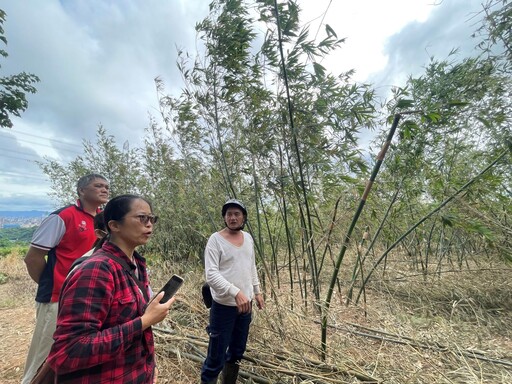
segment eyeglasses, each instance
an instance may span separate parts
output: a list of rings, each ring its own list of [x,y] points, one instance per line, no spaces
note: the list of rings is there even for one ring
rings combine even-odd
[[[150,215],[140,214],[141,215],[136,215],[132,217],[138,218],[141,223],[141,224],[146,225],[149,223],[147,222],[151,222],[151,224],[155,224],[158,220],[158,216],[154,215]]]

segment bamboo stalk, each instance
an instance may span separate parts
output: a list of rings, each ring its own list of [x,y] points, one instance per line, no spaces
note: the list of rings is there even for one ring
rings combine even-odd
[[[422,218],[415,224],[412,226],[389,247],[374,264],[372,268],[369,271],[363,283],[363,287],[369,282],[369,280],[376,268],[397,245],[401,242],[415,229],[433,215],[457,197],[457,196],[468,188],[487,172],[503,158],[509,153],[510,149],[506,149],[501,152],[497,158],[493,161],[477,175],[471,179],[448,198],[441,203],[433,210]],[[356,299],[357,304],[362,292],[362,288],[361,288]]]
[[[299,179],[304,207],[306,212],[302,213],[301,205],[299,200],[299,208],[301,212],[301,218],[304,223],[304,237],[306,240],[306,250],[309,257],[312,270],[313,284],[313,290],[317,301],[320,300],[319,282],[318,269],[313,234],[313,226],[311,220],[311,214],[307,196],[307,191],[301,155],[296,131],[294,123],[293,112],[293,108],[291,99],[286,66],[283,49],[282,36],[280,22],[280,17],[277,0],[274,0],[274,6],[278,36],[279,50],[281,59],[283,79],[284,81],[287,99],[288,115],[289,115],[293,146],[297,160],[297,164],[299,172]]]
[[[348,382],[335,377],[328,377],[327,374],[338,374],[356,378],[367,383],[378,383],[381,381],[361,371],[345,367],[342,368],[324,363],[304,356],[296,357],[292,352],[282,349],[269,353],[268,357],[278,361],[266,361],[260,358],[255,357],[250,354],[251,350],[249,348],[243,359],[257,366],[267,368],[277,373],[295,377],[299,377],[305,380],[323,380],[323,382],[337,384]],[[190,360],[201,363],[204,361],[204,354],[197,347],[205,349],[208,347],[208,342],[203,338],[198,337],[194,335],[180,335],[176,331],[158,327],[153,327],[154,331],[163,333],[169,336],[174,341],[185,341],[189,348],[197,352],[195,353],[185,352],[173,347],[165,346],[164,350],[173,354],[179,357],[184,357]],[[257,383],[272,383],[268,379],[243,371],[239,371],[242,377],[250,378]],[[281,362],[289,363],[287,367],[284,367]]]
[[[399,193],[401,189],[401,183],[393,195],[391,200],[375,234],[372,239],[362,259],[358,258],[359,263],[356,263],[354,267],[351,284],[348,291],[346,305],[352,300],[353,292],[357,277],[359,273],[358,268],[361,268],[361,281],[364,281],[364,276],[362,270],[364,263],[370,252],[373,248],[385,224],[393,206],[397,199]]]
[[[381,166],[397,127],[401,116],[400,114],[395,114],[393,122],[385,142],[377,157],[377,159],[370,178],[363,193],[358,207],[356,211],[346,235],[332,275],[331,281],[323,309],[321,329],[322,333],[321,337],[322,359],[325,359],[325,357],[327,346],[327,316],[338,274],[353,231],[366,202],[368,196]]]
[[[331,325],[328,325],[329,328],[339,330],[344,330],[354,335],[359,336],[366,337],[382,341],[405,345],[425,349],[433,350],[441,352],[451,352],[459,355],[497,364],[512,367],[512,362],[507,360],[490,358],[485,356],[483,351],[458,349],[455,351],[444,345],[437,343],[422,342],[409,337],[404,336],[373,329],[355,324],[346,323],[354,327],[364,329],[373,333],[355,331],[349,329]],[[314,322],[318,323],[320,322],[316,321]]]

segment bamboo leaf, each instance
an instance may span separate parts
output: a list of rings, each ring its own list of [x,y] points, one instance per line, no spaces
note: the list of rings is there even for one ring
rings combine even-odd
[[[406,120],[402,123],[401,127],[402,129],[400,134],[402,139],[407,139],[409,140],[413,138],[415,134],[418,129],[418,125],[415,121],[411,120]]]
[[[441,216],[441,221],[444,227],[445,226],[452,227],[454,226],[455,216],[447,214]]]
[[[442,118],[441,114],[440,114],[436,112],[429,112],[425,117],[430,121],[434,123],[438,123],[441,119]]]
[[[408,99],[399,99],[396,105],[397,108],[404,109],[411,108],[414,104],[414,100]]]
[[[476,119],[482,123],[485,127],[489,129],[491,128],[491,124],[490,124],[489,120],[486,119],[480,116],[477,116]]]
[[[333,36],[337,38],[337,34],[335,32],[329,24],[326,24],[326,31],[328,36]]]
[[[449,106],[461,107],[469,105],[471,103],[459,100],[452,100],[448,101],[448,103]]]
[[[325,75],[325,67],[324,67],[320,64],[316,62],[314,62],[313,65],[316,77],[319,78],[323,78]]]

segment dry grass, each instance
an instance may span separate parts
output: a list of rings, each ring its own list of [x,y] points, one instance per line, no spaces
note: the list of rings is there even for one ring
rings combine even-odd
[[[505,266],[493,270],[483,268],[470,272],[459,271],[444,274],[439,278],[424,279],[420,276],[397,280],[388,275],[385,280],[374,282],[367,292],[367,306],[344,305],[345,297],[335,297],[330,308],[328,339],[328,354],[325,362],[320,362],[320,315],[311,303],[307,306],[294,296],[293,309],[288,287],[283,287],[274,298],[267,296],[265,311],[255,310],[246,359],[242,364],[242,369],[253,382],[270,383],[340,383],[371,382],[404,383],[512,383],[512,330],[509,325],[512,319],[512,270]],[[186,275],[186,283],[180,294],[181,298],[168,320],[162,326],[163,330],[155,330],[158,340],[158,351],[163,371],[172,373],[172,377],[162,377],[164,383],[186,383],[197,382],[200,368],[207,344],[206,328],[208,312],[202,305],[199,295],[202,278],[201,273],[192,272]]]
[[[18,384],[21,380],[24,364],[32,334],[35,319],[34,300],[36,284],[30,280],[22,260],[22,256],[18,253],[14,253],[0,259],[0,272],[5,275],[5,282],[0,287],[0,384]]]
[[[439,278],[409,277],[386,275],[386,280],[375,280],[367,292],[367,306],[344,305],[345,297],[334,296],[329,315],[328,346],[326,362],[321,362],[319,313],[311,303],[303,303],[297,295],[292,297],[284,284],[274,296],[267,295],[265,311],[255,310],[246,359],[242,363],[243,376],[239,382],[280,383],[354,383],[365,382],[402,383],[512,383],[512,288],[511,269],[504,266],[490,270],[480,266],[478,271],[445,273]],[[186,279],[169,317],[155,331],[161,383],[189,384],[199,382],[200,367],[206,351],[208,314],[200,299],[201,271],[187,271],[185,267],[168,269],[152,264],[152,284],[158,289],[171,273],[178,273]],[[32,303],[35,286],[27,276],[21,258],[17,255],[0,259],[0,270],[8,276],[7,283],[0,286],[0,326],[2,343],[0,349],[0,383],[19,383],[27,345],[30,340],[33,314]]]

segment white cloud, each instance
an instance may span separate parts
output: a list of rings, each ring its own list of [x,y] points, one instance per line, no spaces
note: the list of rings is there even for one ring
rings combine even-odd
[[[29,109],[19,118],[13,118],[14,128],[8,132],[19,140],[11,154],[23,158],[28,140],[24,134],[38,135],[29,145],[31,163],[18,162],[33,175],[44,177],[33,162],[45,154],[57,159],[65,159],[70,155],[62,148],[71,148],[62,143],[68,142],[81,149],[82,139],[93,140],[99,124],[103,124],[109,133],[114,135],[120,142],[138,143],[148,123],[148,112],[155,113],[157,105],[154,77],[161,76],[170,87],[182,81],[175,66],[176,46],[187,47],[194,46],[195,37],[194,24],[207,14],[208,2],[197,2],[192,6],[187,2],[178,3],[155,0],[118,2],[101,0],[90,0],[86,2],[61,2],[54,0],[21,0],[0,5],[8,15],[4,27],[8,43],[7,50],[9,57],[2,62],[2,74],[12,74],[24,71],[36,74],[42,81],[36,85],[38,92],[29,96]],[[0,182],[7,186],[2,189],[2,197],[14,196],[21,188],[27,192],[34,180],[22,177],[24,170],[8,171],[3,166],[0,170]],[[48,190],[48,184],[42,183],[36,188],[43,196]],[[4,152],[0,160],[13,160]],[[0,209],[12,207],[3,205],[0,199]],[[21,203],[19,196],[12,200]]]
[[[387,58],[386,65],[378,71],[371,74],[368,78],[379,87],[382,93],[386,93],[394,85],[404,86],[407,76],[412,75],[420,75],[432,57],[438,60],[448,59],[449,52],[457,48],[458,54],[449,60],[460,59],[470,56],[474,56],[477,52],[475,48],[477,42],[470,37],[477,27],[478,14],[482,10],[479,0],[452,0],[435,7],[427,20],[422,22],[416,21],[407,24],[398,32],[388,37],[383,47],[383,52]]]
[[[192,53],[196,52],[195,25],[208,14],[208,0],[163,1],[159,0],[125,0],[121,2],[110,0],[67,1],[47,0],[3,1],[0,7],[8,14],[4,26],[9,57],[2,60],[2,75],[28,71],[41,77],[36,95],[29,95],[29,108],[8,132],[16,138],[9,148],[14,156],[23,157],[20,153],[28,152],[31,161],[46,155],[65,160],[70,154],[63,148],[81,147],[82,139],[93,140],[99,123],[122,144],[127,140],[134,146],[140,141],[148,124],[148,112],[156,113],[157,99],[153,78],[161,76],[171,93],[182,88],[182,80],[176,68],[176,45]],[[445,55],[446,49],[457,47],[466,52],[471,46],[469,36],[474,27],[468,20],[472,11],[480,8],[478,0],[452,0],[433,5],[432,0],[347,1],[333,0],[301,0],[302,22],[311,21],[311,37],[317,31],[323,12],[327,11],[323,23],[329,24],[339,36],[348,38],[339,51],[321,63],[335,74],[355,69],[355,81],[371,80],[385,91],[411,73],[418,73],[432,55]],[[45,179],[33,162],[19,161],[13,165],[6,152],[0,152],[0,183],[10,186],[1,190],[0,210],[7,208],[16,209],[14,202],[26,204],[38,194],[42,196],[47,191],[48,183],[22,176],[23,172]]]
[[[305,13],[310,14],[312,18],[302,18],[306,21],[312,20],[315,32],[318,28],[318,24],[322,19],[322,14],[327,10],[323,23],[328,24],[333,28],[339,38],[347,38],[339,52],[326,59],[322,64],[332,70],[335,74],[355,69],[354,79],[358,81],[365,81],[371,73],[379,70],[386,64],[387,59],[383,49],[387,37],[398,32],[407,24],[414,21],[425,21],[434,8],[431,1],[417,0],[401,0],[375,1],[369,0],[348,2],[344,1],[318,0],[314,2],[306,1],[303,6]]]

